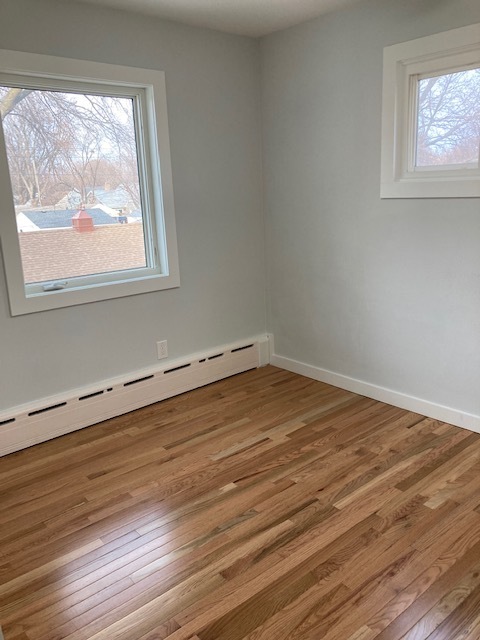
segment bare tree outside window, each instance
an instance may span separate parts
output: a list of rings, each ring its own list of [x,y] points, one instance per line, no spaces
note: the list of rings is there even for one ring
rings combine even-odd
[[[418,80],[418,109],[416,159],[416,167],[467,165],[474,167],[479,167],[480,143],[480,69],[472,69]]]
[[[27,283],[53,279],[68,278],[146,266],[146,260],[135,122],[134,98],[87,93],[0,86],[0,109],[18,226],[23,265]],[[67,229],[75,235],[74,219],[80,210],[92,219],[90,230],[104,228],[86,248],[87,239],[71,241],[65,239],[59,244],[69,247],[68,255],[58,255],[59,238],[53,234],[45,234],[46,229]],[[49,269],[40,268],[37,256],[30,255],[36,246],[36,250],[49,254]],[[43,233],[42,242],[35,244],[22,236],[34,232]],[[120,232],[132,239],[128,248],[123,237],[116,250],[115,244]],[[105,228],[114,224],[119,230],[106,233]],[[139,228],[135,232],[126,228],[135,223]],[[119,251],[128,253],[122,261]]]
[[[2,116],[14,194],[17,204],[25,204],[29,201],[36,201],[40,204],[55,204],[58,194],[76,188],[86,199],[87,189],[109,183],[113,186],[123,185],[130,194],[134,204],[140,209],[140,195],[132,98],[0,87],[0,112]]]

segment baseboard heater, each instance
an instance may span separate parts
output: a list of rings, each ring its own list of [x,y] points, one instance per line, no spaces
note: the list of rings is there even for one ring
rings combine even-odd
[[[162,368],[141,371],[131,376],[114,379],[67,395],[51,397],[42,401],[0,413],[0,456],[4,455],[88,426],[225,378],[268,363],[268,339],[267,337],[232,345],[168,363]]]

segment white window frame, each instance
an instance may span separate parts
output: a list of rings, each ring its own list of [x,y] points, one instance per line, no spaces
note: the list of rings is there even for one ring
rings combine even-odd
[[[417,123],[417,88],[419,78],[440,75],[480,67],[480,23],[384,48],[383,82],[381,185],[381,198],[425,198],[480,197],[480,168],[450,167],[427,168],[415,167],[415,154]]]
[[[25,285],[9,170],[2,127],[0,125],[0,240],[12,316],[173,288],[180,285],[168,124],[165,76],[161,71],[136,68],[4,50],[0,50],[0,84],[7,79],[24,78],[26,83],[47,90],[51,88],[85,91],[89,88],[102,94],[132,97],[136,103],[136,125],[141,134],[137,143],[139,162],[144,164],[142,173],[145,181],[142,185],[142,195],[146,200],[142,205],[143,223],[146,242],[147,268],[128,270],[73,279],[58,282],[62,289],[50,290],[47,282],[36,285]]]

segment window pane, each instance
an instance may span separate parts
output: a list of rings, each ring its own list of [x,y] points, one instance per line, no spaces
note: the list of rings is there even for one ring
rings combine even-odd
[[[451,165],[464,165],[479,166],[480,141],[480,69],[474,69],[418,80],[418,109],[416,163],[416,167]]]
[[[0,105],[15,206],[25,284],[140,268],[147,266],[134,118],[134,102],[132,98],[1,86],[0,91]]]

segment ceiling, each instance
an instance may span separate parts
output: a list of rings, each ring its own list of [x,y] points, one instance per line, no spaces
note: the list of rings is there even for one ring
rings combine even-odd
[[[359,0],[79,0],[93,4],[107,6],[180,22],[195,26],[210,28],[240,35],[259,37],[289,27],[338,8],[353,4]]]

